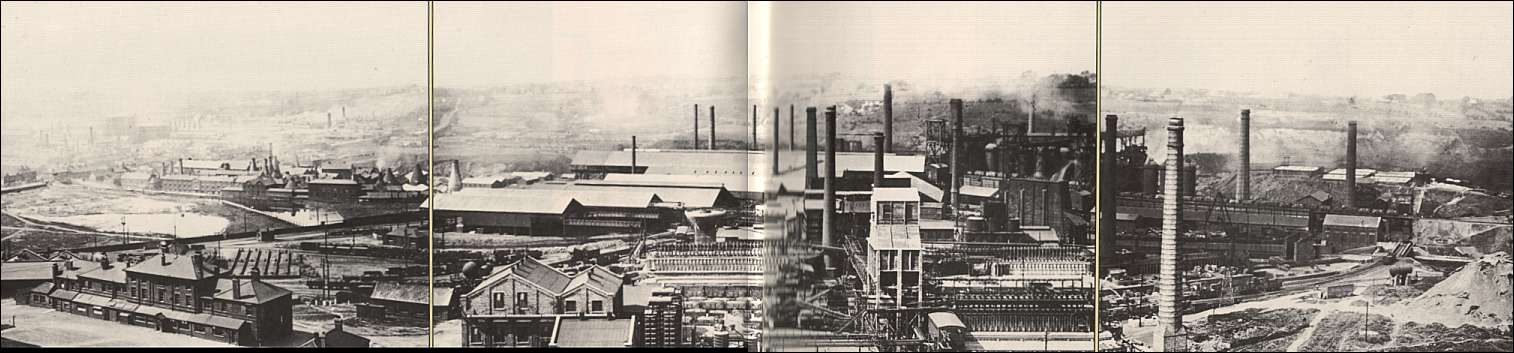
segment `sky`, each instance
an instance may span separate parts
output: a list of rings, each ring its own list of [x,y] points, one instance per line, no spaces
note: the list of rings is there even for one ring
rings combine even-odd
[[[3,88],[5,104],[21,104],[29,98],[52,97],[62,93],[93,92],[118,100],[138,101],[145,105],[187,92],[229,90],[274,91],[313,90],[424,85],[426,61],[426,10],[424,2],[342,3],[273,2],[130,3],[126,2],[62,3],[6,2],[0,15]]]
[[[649,77],[705,79],[746,77],[747,59],[746,3],[741,2],[528,3],[439,2],[435,4],[436,85],[440,87],[482,87],[527,83],[614,80]]]
[[[1095,66],[1096,9],[1093,2],[960,2],[938,3],[874,2],[779,2],[773,4],[770,18],[772,59],[768,67],[774,77],[809,76],[835,73],[850,77],[884,80],[904,79],[975,80],[987,77],[1018,77],[1027,70],[1041,74],[1093,71]]]
[[[1142,88],[1192,88],[1257,92],[1267,94],[1297,93],[1336,96],[1375,96],[1429,92],[1443,98],[1461,97],[1508,98],[1514,88],[1514,39],[1514,9],[1509,2],[1454,3],[1450,2],[1268,3],[1208,2],[1200,3],[1150,2],[1105,2],[1102,9],[1102,53],[1101,82],[1111,86]]]

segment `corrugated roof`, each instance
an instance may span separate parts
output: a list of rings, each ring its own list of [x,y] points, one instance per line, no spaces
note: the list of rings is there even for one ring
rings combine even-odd
[[[1275,171],[1298,172],[1317,172],[1323,169],[1321,167],[1305,166],[1280,166],[1273,168]]]
[[[292,292],[286,289],[261,281],[241,280],[242,290],[242,298],[235,297],[234,283],[235,279],[223,279],[217,279],[215,298],[255,304],[259,304],[263,303],[286,296],[291,296]]]
[[[632,174],[612,173],[605,176],[602,182],[617,183],[628,185],[632,183],[646,185],[654,185],[674,187],[723,187],[734,192],[762,192],[762,186],[752,182],[748,176],[743,174]]]
[[[432,208],[436,210],[453,211],[488,212],[539,214],[550,214],[559,215],[564,213],[576,203],[573,198],[567,195],[533,195],[519,194],[515,195],[501,194],[487,195],[465,192],[437,193],[421,204],[420,208]]]
[[[634,326],[634,319],[615,319],[594,317],[589,318],[559,317],[553,330],[552,345],[564,348],[623,348],[631,345]]]
[[[1382,218],[1374,216],[1341,215],[1337,214],[1327,214],[1324,219],[1324,226],[1331,226],[1355,227],[1364,228],[1376,228],[1380,225]]]
[[[561,202],[558,198],[569,198],[586,207],[645,208],[661,200],[653,191],[637,189],[613,190],[607,190],[603,188],[506,188],[504,189],[466,189],[462,191],[445,194],[450,196],[461,195],[478,195],[488,197],[501,196],[511,198],[521,197],[528,198],[536,198]]]

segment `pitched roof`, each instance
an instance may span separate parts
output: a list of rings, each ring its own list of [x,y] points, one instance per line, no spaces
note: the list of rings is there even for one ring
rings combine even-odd
[[[161,254],[156,256],[150,257],[141,262],[126,268],[126,272],[147,274],[175,278],[197,280],[208,277],[213,274],[205,268],[203,261],[197,261],[197,256],[187,255]],[[163,261],[164,257],[168,261]]]
[[[1361,216],[1349,215],[1329,214],[1324,217],[1324,226],[1331,226],[1355,227],[1366,228],[1377,228],[1381,222],[1382,218],[1374,216]]]
[[[259,281],[232,279],[228,279],[223,278],[217,280],[214,298],[218,299],[235,301],[254,304],[260,304],[283,297],[292,295],[292,291],[276,286],[260,280]],[[242,286],[240,298],[234,295],[236,294],[235,286],[239,280]]]
[[[466,295],[472,297],[488,291],[491,286],[513,275],[524,281],[538,286],[554,294],[562,294],[572,280],[569,276],[531,257],[525,258],[503,268],[498,269]]]
[[[27,262],[48,261],[48,258],[29,249],[23,249],[9,259],[5,262]]]
[[[578,203],[571,196],[563,195],[494,194],[486,194],[467,191],[476,189],[465,189],[465,191],[449,193],[438,193],[422,203],[420,208],[433,208],[437,210],[456,211],[491,212],[541,214],[563,214],[571,207]]]
[[[0,281],[24,281],[51,280],[53,276],[52,270],[54,262],[6,262],[0,265]]]
[[[623,348],[631,345],[635,326],[634,319],[587,318],[559,317],[554,326],[551,345],[556,347],[579,348]]]
[[[81,274],[78,277],[94,279],[115,283],[119,283],[123,284],[127,282],[127,277],[125,267],[120,264],[113,264],[111,268],[109,269],[93,271]]]
[[[59,277],[72,280],[76,280],[80,275],[94,271],[99,270],[100,266],[99,262],[79,260],[73,260],[67,261],[60,265],[62,269],[62,273]],[[69,269],[67,265],[71,262],[75,269]]]
[[[632,174],[612,173],[606,174],[602,182],[623,185],[646,185],[672,187],[694,188],[701,187],[706,188],[723,187],[732,192],[762,192],[762,185],[752,182],[752,179],[745,175],[715,174]]]
[[[877,201],[894,201],[917,202],[921,200],[919,190],[912,188],[873,188],[872,200]]]
[[[610,190],[599,188],[556,188],[552,189],[538,188],[521,188],[485,189],[475,188],[447,194],[445,195],[466,195],[484,197],[522,198],[536,198],[554,200],[565,197],[569,198],[586,207],[644,208],[662,200],[652,191],[638,189]]]
[[[640,182],[632,182],[628,183],[584,180],[568,184],[538,184],[530,188],[539,189],[577,189],[619,191],[652,192],[663,202],[675,202],[683,204],[687,208],[706,208],[735,203],[735,196],[722,186],[700,186],[696,187],[682,186],[666,186]]]
[[[588,269],[580,272],[573,276],[566,289],[571,290],[583,285],[605,294],[612,295],[618,292],[623,282],[622,277],[600,266],[594,265]]]
[[[429,301],[426,285],[401,283],[394,281],[382,281],[375,284],[369,299],[391,301],[426,305]]]

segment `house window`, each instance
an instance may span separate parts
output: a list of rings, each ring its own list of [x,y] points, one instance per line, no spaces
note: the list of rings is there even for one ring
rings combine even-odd
[[[160,303],[166,303],[168,298],[166,289],[160,288],[157,290],[157,294],[156,301]]]
[[[565,313],[577,313],[578,311],[577,300],[569,300],[565,302],[564,309]]]
[[[528,307],[529,305],[528,293],[522,292],[520,293],[516,293],[516,306],[522,308]]]
[[[492,305],[493,309],[501,309],[505,308],[507,303],[505,293],[501,292],[494,292],[493,295]]]
[[[602,300],[591,300],[590,303],[590,313],[600,313],[604,312],[604,304]]]

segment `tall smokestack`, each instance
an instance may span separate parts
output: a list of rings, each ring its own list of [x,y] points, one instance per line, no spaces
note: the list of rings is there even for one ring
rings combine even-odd
[[[1249,200],[1250,196],[1250,109],[1244,109],[1241,111],[1240,124],[1240,164],[1236,198],[1239,201]]]
[[[1115,196],[1117,192],[1114,179],[1115,171],[1117,164],[1116,146],[1117,142],[1118,120],[1117,114],[1106,115],[1103,137],[1103,155],[1101,159],[1101,167],[1098,183],[1099,187],[1098,192],[1099,202],[1098,207],[1099,227],[1097,236],[1101,246],[1105,244],[1104,240],[1111,239],[1115,232],[1116,216],[1116,205]]]
[[[1158,291],[1158,328],[1153,339],[1155,351],[1167,351],[1179,349],[1181,347],[1168,347],[1169,340],[1176,338],[1181,327],[1181,318],[1176,300],[1182,296],[1177,292],[1182,282],[1177,269],[1178,262],[1178,237],[1180,232],[1181,210],[1183,197],[1180,193],[1180,177],[1183,166],[1183,119],[1174,117],[1169,120],[1167,153],[1163,203],[1163,215],[1161,239]]]
[[[790,121],[789,128],[790,136],[788,150],[795,150],[797,143],[796,138],[796,134],[795,107],[791,103],[790,110]]]
[[[817,109],[814,107],[807,107],[806,112],[806,174],[805,185],[806,189],[814,189],[814,183],[819,177],[818,154]]]
[[[893,129],[892,105],[893,101],[893,96],[890,84],[885,84],[885,90],[883,100],[884,122],[884,141],[882,150],[886,153],[892,153]]]
[[[1030,103],[1030,108],[1029,115],[1027,120],[1026,135],[1034,132],[1034,124],[1036,112],[1036,96],[1037,95],[1033,94]]]
[[[959,201],[960,197],[960,176],[961,152],[962,144],[960,140],[963,132],[963,103],[961,99],[951,99],[949,103],[953,120],[951,156],[950,175],[951,205],[954,218],[960,210],[960,205]]]
[[[772,154],[772,165],[773,175],[777,175],[780,174],[780,148],[779,137],[781,133],[780,119],[780,108],[775,107],[774,111],[773,128],[773,134],[771,146]]]
[[[633,135],[632,137],[631,152],[631,173],[636,174],[638,169],[637,158],[637,136]]]
[[[757,113],[758,105],[753,105],[752,110],[751,133],[751,139],[747,150],[758,150],[757,141],[758,111]]]
[[[886,138],[884,133],[879,132],[875,132],[873,137],[875,145],[874,152],[873,189],[882,187],[884,176],[884,151],[886,144]]]
[[[1353,209],[1357,207],[1355,200],[1357,157],[1357,121],[1348,121],[1347,132],[1347,144],[1346,149],[1347,157],[1346,176],[1346,195],[1345,206]]]
[[[333,127],[332,115],[329,111],[327,114],[327,128],[330,129]]]
[[[694,104],[694,117],[693,144],[693,150],[700,150],[699,125],[699,116],[700,110],[698,104]]]
[[[824,179],[824,195],[822,235],[822,246],[834,246],[834,234],[836,190],[835,172],[836,168],[836,106],[827,107],[825,115],[826,123],[826,159]],[[831,258],[828,253],[825,257],[827,271],[832,266]]]
[[[717,108],[713,105],[709,107],[710,112],[709,117],[709,129],[710,133],[709,136],[708,149],[712,150],[716,149],[716,128],[715,123],[716,119],[715,108]]]

